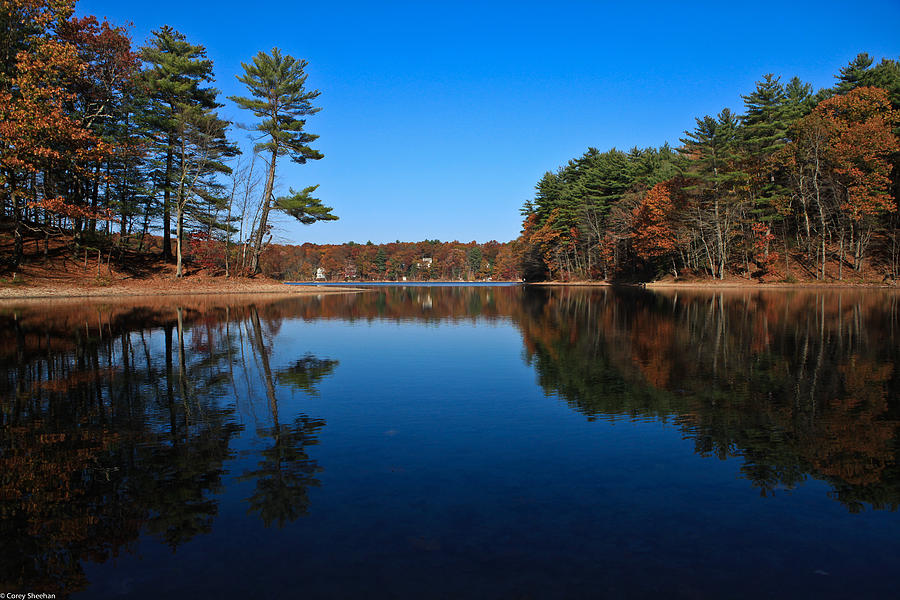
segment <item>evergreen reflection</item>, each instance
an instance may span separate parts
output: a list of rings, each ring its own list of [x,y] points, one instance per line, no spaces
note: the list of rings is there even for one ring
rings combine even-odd
[[[246,473],[239,479],[256,481],[255,493],[248,499],[250,513],[256,513],[267,527],[274,523],[281,527],[307,513],[309,503],[307,488],[320,485],[314,475],[322,470],[305,452],[305,447],[317,443],[316,433],[326,424],[323,420],[300,415],[290,425],[282,425],[279,418],[278,401],[270,365],[271,345],[266,342],[257,307],[252,305],[250,312],[253,348],[261,363],[272,427],[258,430],[256,435],[267,443],[267,447],[260,452],[261,458],[256,469]],[[290,368],[278,373],[278,381],[285,381],[292,387],[301,389],[309,393],[315,393],[313,385],[332,372],[339,361],[318,359],[311,355],[306,355]]]
[[[307,355],[295,362],[292,366],[277,373],[277,381],[294,389],[313,395],[318,395],[317,385],[323,378],[332,373],[338,364],[338,360],[320,359],[312,355]]]
[[[248,498],[249,512],[256,513],[267,527],[274,523],[281,527],[305,514],[309,508],[308,488],[320,485],[315,475],[323,469],[306,454],[306,447],[317,443],[316,435],[326,422],[320,419],[312,419],[304,415],[295,419],[293,423],[286,425],[276,423],[273,427],[257,431],[258,435],[266,440],[268,445],[261,453],[261,459],[256,469],[247,472],[239,479],[256,481],[255,493]]]

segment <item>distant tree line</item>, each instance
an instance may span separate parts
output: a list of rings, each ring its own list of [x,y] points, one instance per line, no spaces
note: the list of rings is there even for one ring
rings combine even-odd
[[[397,242],[382,244],[359,244],[355,243],[319,245],[308,243],[301,245],[270,245],[262,255],[260,264],[263,274],[279,279],[300,280],[311,280],[321,276],[329,280],[364,280],[416,281],[439,280],[451,281],[498,280],[517,280],[521,278],[519,243],[515,241],[504,243],[490,241],[482,244],[426,240],[419,242]],[[201,260],[207,268],[214,270],[225,268],[221,244],[216,255]]]
[[[900,217],[896,208],[900,181],[900,63],[886,58],[877,64],[866,54],[860,54],[838,73],[836,86],[814,93],[811,86],[795,77],[786,83],[772,74],[766,75],[744,99],[742,115],[725,108],[718,115],[701,117],[676,147],[600,151],[594,147],[539,180],[534,198],[523,207],[522,264],[526,279],[643,279],[690,274],[720,279],[730,276],[776,280],[800,275],[808,279],[837,280],[869,270],[895,278],[900,277]]]
[[[338,218],[312,194],[316,186],[305,187],[278,198],[274,193],[279,158],[299,163],[323,158],[311,145],[319,137],[304,131],[306,117],[320,110],[312,104],[320,92],[306,89],[306,62],[283,54],[276,48],[269,53],[259,52],[238,79],[247,86],[248,96],[229,98],[257,119],[250,127],[258,143],[252,157],[243,157],[230,134],[230,122],[222,118],[220,92],[213,87],[213,65],[204,48],[167,25],[155,31],[144,47],[134,48],[126,30],[91,16],[75,17],[73,0],[4,0],[0,5],[0,213],[15,241],[10,261],[15,268],[24,258],[24,238],[70,236],[75,248],[98,247],[147,251],[153,232],[162,230],[162,257],[176,262],[176,274],[180,277],[187,241],[218,240],[227,246],[227,272],[252,274],[259,271],[259,258],[271,235],[271,210],[280,210],[304,223]]]

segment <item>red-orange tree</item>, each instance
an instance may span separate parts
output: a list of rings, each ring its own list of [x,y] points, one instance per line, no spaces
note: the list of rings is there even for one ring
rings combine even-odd
[[[11,207],[15,222],[16,243],[14,260],[17,264],[22,255],[22,228],[25,207],[39,208],[71,218],[84,216],[84,207],[74,206],[65,192],[70,190],[72,180],[82,181],[91,177],[90,164],[100,159],[110,149],[70,110],[76,100],[73,83],[85,69],[74,45],[59,38],[58,31],[72,14],[73,1],[49,0],[12,0],[4,3],[5,19],[16,15],[21,19],[18,40],[8,36],[4,43],[9,51],[16,47],[15,59],[6,61],[0,89],[0,165],[3,185],[2,202]],[[38,178],[42,185],[33,185]]]
[[[824,101],[817,106],[816,111],[830,122],[833,127],[830,148],[834,162],[834,171],[841,185],[844,194],[841,208],[855,221],[859,221],[866,215],[875,215],[896,210],[896,205],[889,192],[891,167],[889,158],[892,153],[900,151],[900,144],[892,130],[898,121],[898,113],[893,110],[886,90],[872,87],[862,87]]]
[[[872,87],[860,87],[840,96],[836,96],[820,103],[815,110],[830,126],[831,133],[828,148],[833,167],[835,191],[841,210],[848,219],[851,246],[855,254],[854,266],[857,271],[861,268],[863,256],[874,228],[878,226],[877,217],[885,213],[897,211],[896,201],[890,193],[891,155],[900,151],[900,143],[892,128],[898,123],[898,114],[892,107],[887,91]]]
[[[674,277],[678,276],[676,258],[678,246],[682,241],[679,236],[677,219],[679,207],[675,205],[680,183],[674,179],[656,184],[646,193],[641,201],[632,211],[631,238],[633,250],[644,261],[665,260],[670,264]]]

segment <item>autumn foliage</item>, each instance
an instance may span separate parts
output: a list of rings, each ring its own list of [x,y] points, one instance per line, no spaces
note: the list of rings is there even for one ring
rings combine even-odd
[[[534,277],[554,279],[651,279],[668,272],[675,276],[786,279],[812,276],[821,281],[842,280],[852,273],[854,280],[900,279],[900,217],[897,212],[900,154],[900,65],[890,59],[872,67],[872,59],[863,53],[839,74],[836,87],[816,93],[796,77],[785,83],[772,74],[765,75],[750,94],[743,96],[745,111],[742,115],[728,109],[696,119],[696,128],[686,131],[680,147],[638,148],[600,152],[594,148],[540,178],[534,198],[523,207],[522,267]]]
[[[480,244],[476,242],[442,242],[438,240],[426,240],[421,242],[397,242],[382,244],[336,244],[270,245],[262,255],[260,265],[264,274],[278,279],[311,280],[318,278],[340,281],[369,281],[373,280],[408,281],[465,281],[484,280],[505,281],[521,279],[519,246],[516,242],[502,243],[492,241]]]
[[[674,181],[668,181],[657,184],[647,192],[638,206],[632,210],[632,242],[635,253],[642,259],[661,258],[669,255],[675,252],[679,242],[678,223],[673,219],[677,218],[677,207],[672,195],[678,193],[678,183]]]
[[[897,209],[896,200],[890,193],[892,164],[891,159],[892,154],[900,151],[900,142],[892,130],[900,121],[900,113],[893,109],[886,89],[863,87],[821,102],[814,111],[830,125],[830,137],[828,144],[834,166],[835,177],[841,196],[841,207],[854,221],[860,221],[865,215],[874,216],[884,212],[892,212]]]

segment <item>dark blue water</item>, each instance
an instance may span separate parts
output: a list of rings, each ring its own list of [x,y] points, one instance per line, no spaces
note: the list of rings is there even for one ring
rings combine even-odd
[[[900,326],[898,296],[878,293],[669,294],[607,290],[535,290],[516,287],[394,288],[354,294],[281,299],[201,297],[163,300],[153,305],[112,304],[5,307],[1,313],[3,338],[0,384],[0,567],[3,589],[91,598],[226,597],[389,598],[624,598],[893,597],[900,558],[900,471],[898,457]]]

